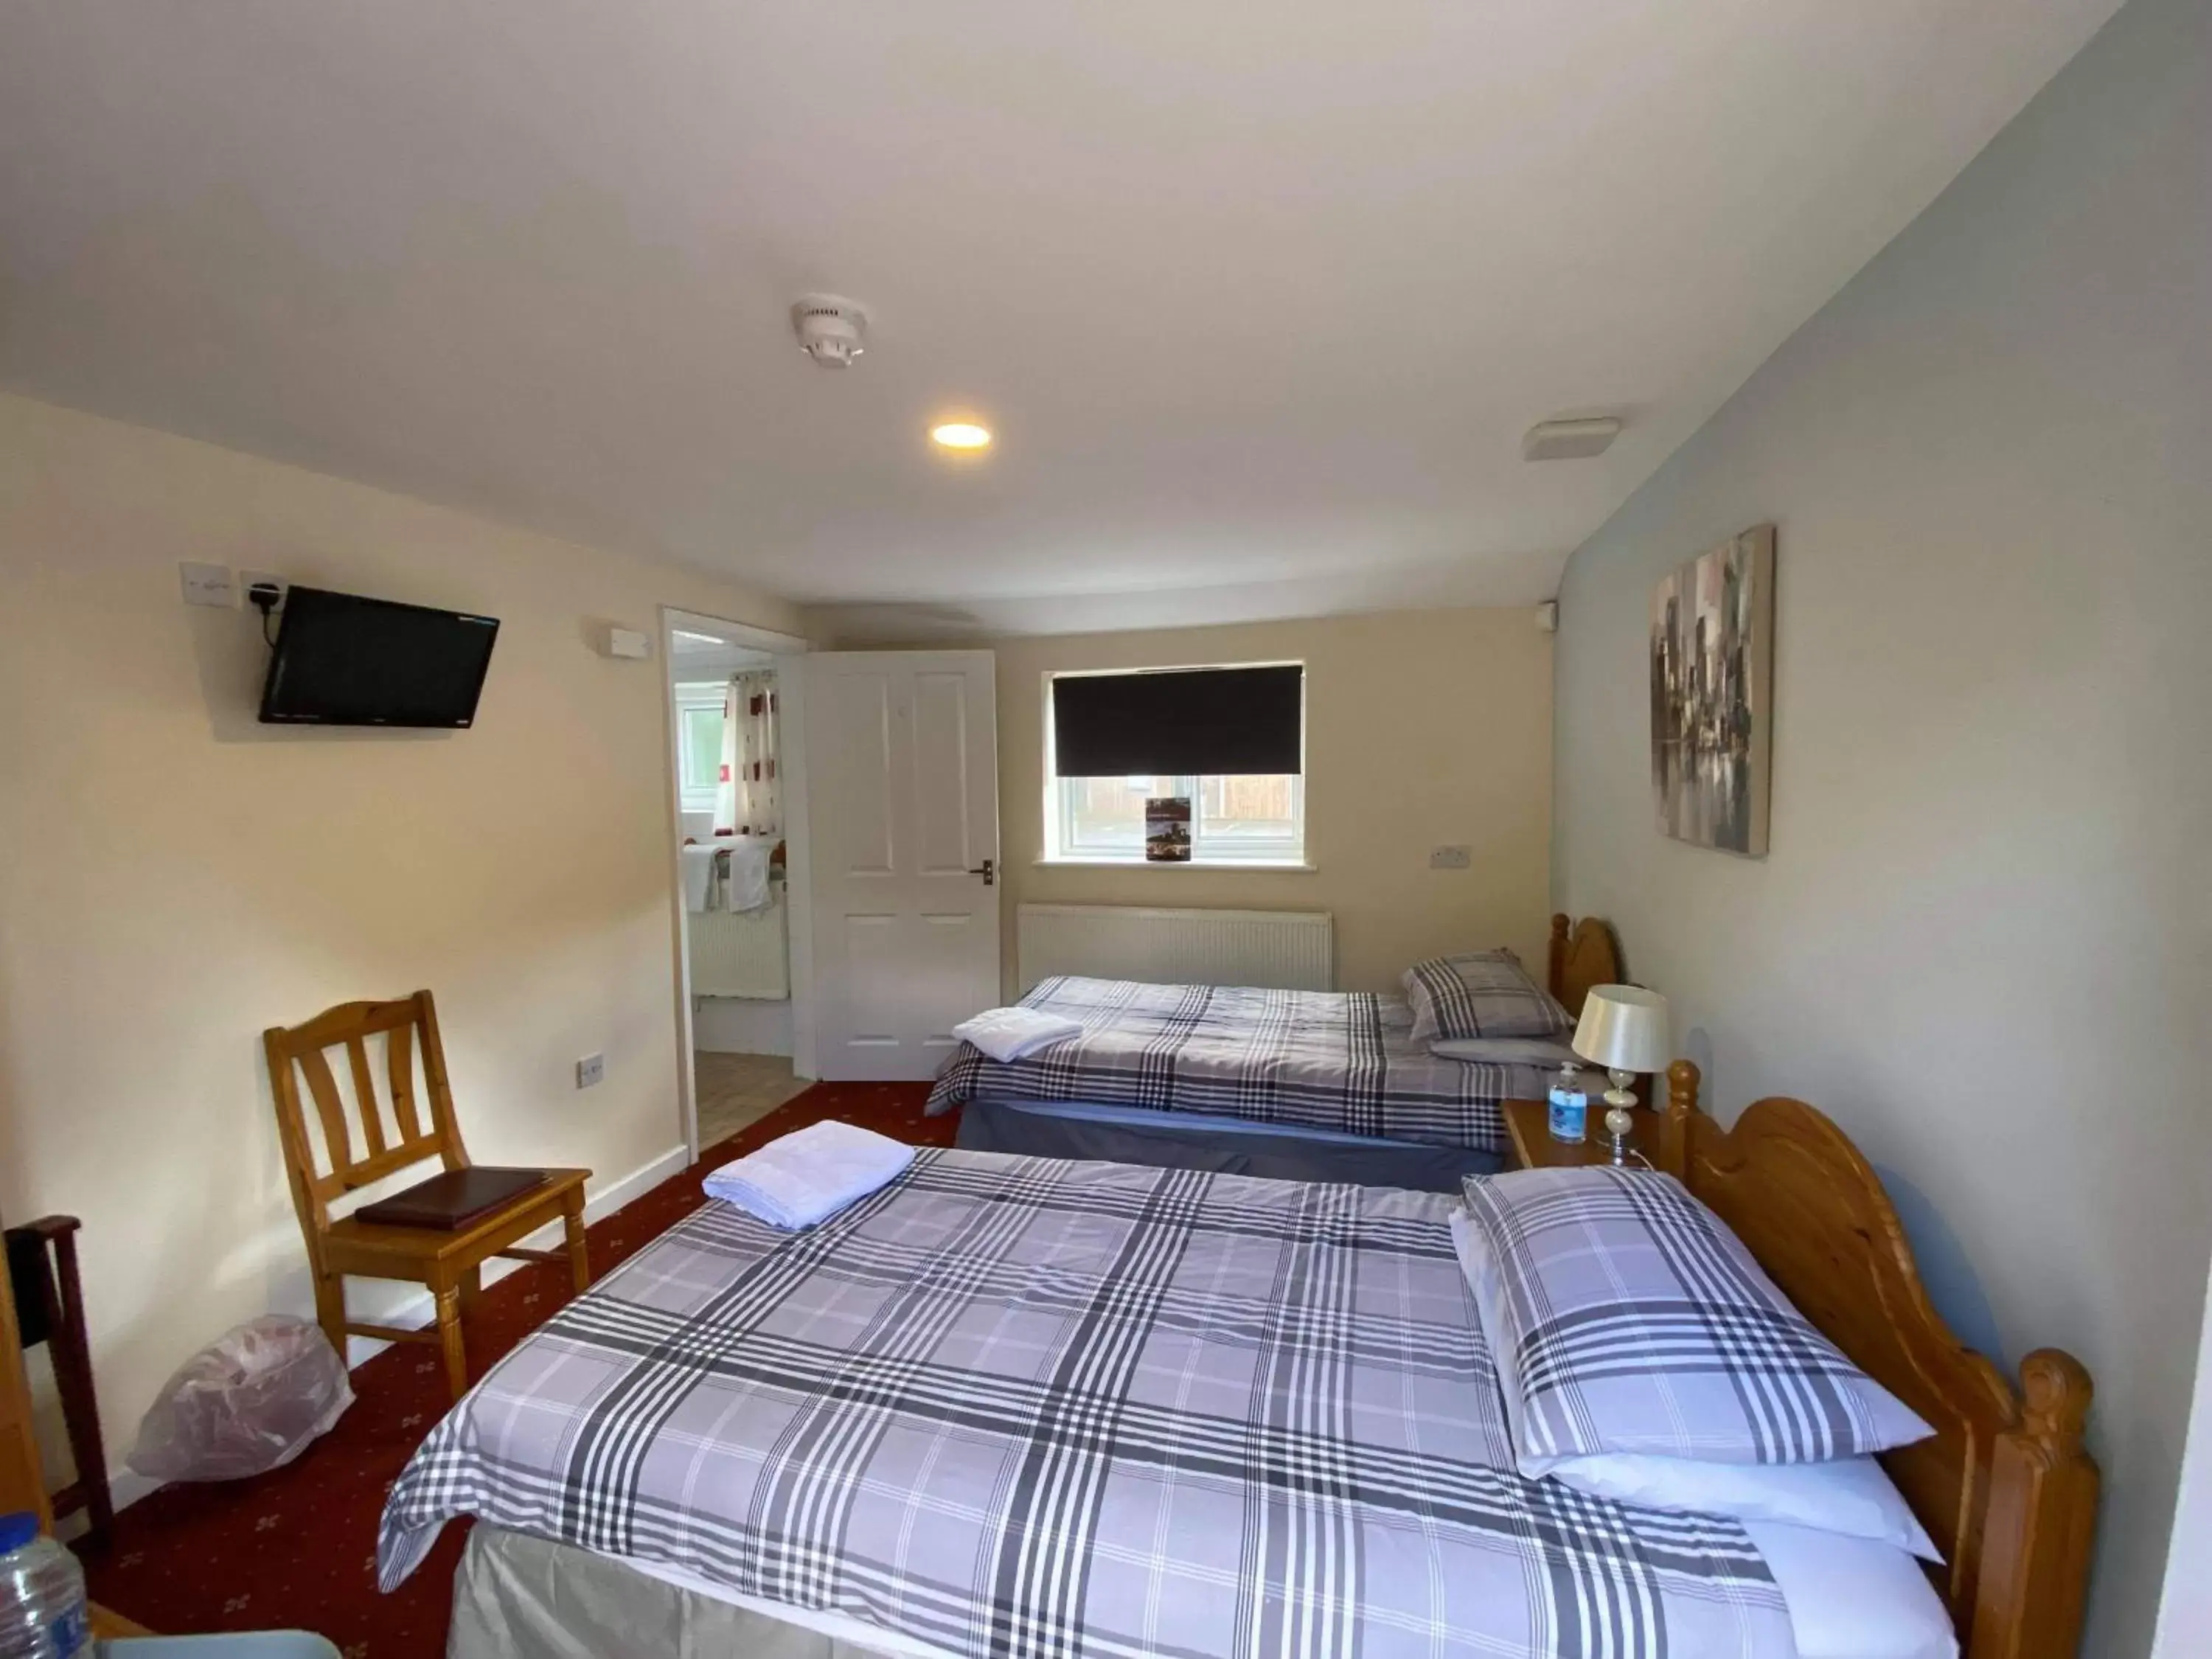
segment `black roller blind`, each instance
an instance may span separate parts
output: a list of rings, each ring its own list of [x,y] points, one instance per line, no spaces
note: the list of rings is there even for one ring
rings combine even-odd
[[[1294,775],[1302,771],[1303,667],[1291,665],[1055,677],[1052,683],[1055,773],[1060,776]]]

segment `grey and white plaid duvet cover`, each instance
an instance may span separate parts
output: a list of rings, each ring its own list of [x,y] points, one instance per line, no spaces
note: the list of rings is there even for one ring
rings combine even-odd
[[[1541,1065],[1498,1065],[1440,1058],[1412,1038],[1412,1014],[1401,1000],[1365,994],[1167,985],[1062,975],[1041,981],[1021,1003],[1080,1020],[1084,1034],[1011,1062],[997,1062],[964,1042],[941,1071],[927,1103],[933,1115],[969,1100],[1074,1102],[1219,1115],[1389,1139],[1503,1152],[1508,1146],[1501,1102],[1545,1096],[1550,1073]]]
[[[1795,1308],[1723,1221],[1668,1174],[1595,1166],[1515,1171],[1464,1182],[1467,1206],[1498,1275],[1492,1336],[1518,1380],[1517,1449],[1522,1470],[1539,1474],[1565,1457],[1621,1452],[1747,1465],[1813,1462],[1875,1453],[1927,1437],[1929,1425],[1854,1363]]]
[[[392,1489],[380,1536],[380,1582],[398,1584],[457,1514],[601,1552],[679,1565],[738,1593],[847,1614],[974,1659],[1245,1659],[1245,1656],[1603,1656],[1605,1659],[1790,1656],[1788,1613],[1761,1559],[1735,1522],[1631,1510],[1514,1473],[1497,1386],[1449,1238],[1443,1195],[927,1150],[903,1177],[810,1232],[781,1235],[720,1203],[693,1215],[523,1342],[432,1432]]]

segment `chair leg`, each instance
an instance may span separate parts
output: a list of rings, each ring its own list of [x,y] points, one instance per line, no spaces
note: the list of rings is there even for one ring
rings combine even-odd
[[[482,1290],[482,1267],[479,1264],[465,1269],[458,1283],[460,1309],[465,1320],[475,1306]]]
[[[50,1348],[78,1487],[83,1495],[93,1542],[104,1547],[110,1538],[113,1516],[74,1238],[65,1233],[54,1241],[59,1282],[59,1313]]]
[[[323,1270],[311,1261],[317,1319],[343,1365],[349,1366],[343,1279],[341,1274]]]
[[[458,1285],[448,1285],[435,1291],[435,1317],[452,1396],[457,1402],[468,1389],[468,1368],[460,1312],[460,1296]]]
[[[579,1295],[589,1288],[591,1279],[587,1254],[582,1193],[580,1188],[570,1192],[564,1201],[564,1225],[567,1251],[571,1268],[573,1289]]]

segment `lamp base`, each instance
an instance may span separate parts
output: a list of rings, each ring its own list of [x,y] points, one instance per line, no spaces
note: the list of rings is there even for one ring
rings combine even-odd
[[[1604,1097],[1607,1108],[1603,1121],[1609,1138],[1610,1164],[1624,1167],[1630,1162],[1629,1139],[1634,1129],[1633,1109],[1638,1101],[1629,1085],[1636,1074],[1618,1069],[1609,1069],[1608,1075],[1613,1085]]]

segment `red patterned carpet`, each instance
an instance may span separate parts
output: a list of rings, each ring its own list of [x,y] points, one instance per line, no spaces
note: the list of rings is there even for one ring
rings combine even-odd
[[[443,1653],[453,1572],[466,1527],[452,1524],[428,1563],[393,1595],[379,1595],[373,1578],[376,1528],[387,1488],[449,1403],[434,1350],[412,1344],[390,1347],[353,1373],[356,1401],[334,1429],[290,1465],[247,1482],[165,1487],[119,1514],[112,1547],[84,1558],[94,1599],[162,1634],[299,1627],[325,1634],[350,1659],[434,1659]],[[917,1145],[950,1145],[958,1116],[922,1117],[927,1085],[817,1085],[588,1231],[593,1271],[603,1273],[704,1202],[699,1178],[717,1164],[811,1121],[838,1117]],[[483,1292],[468,1332],[472,1371],[477,1375],[568,1298],[566,1270],[527,1265]]]

